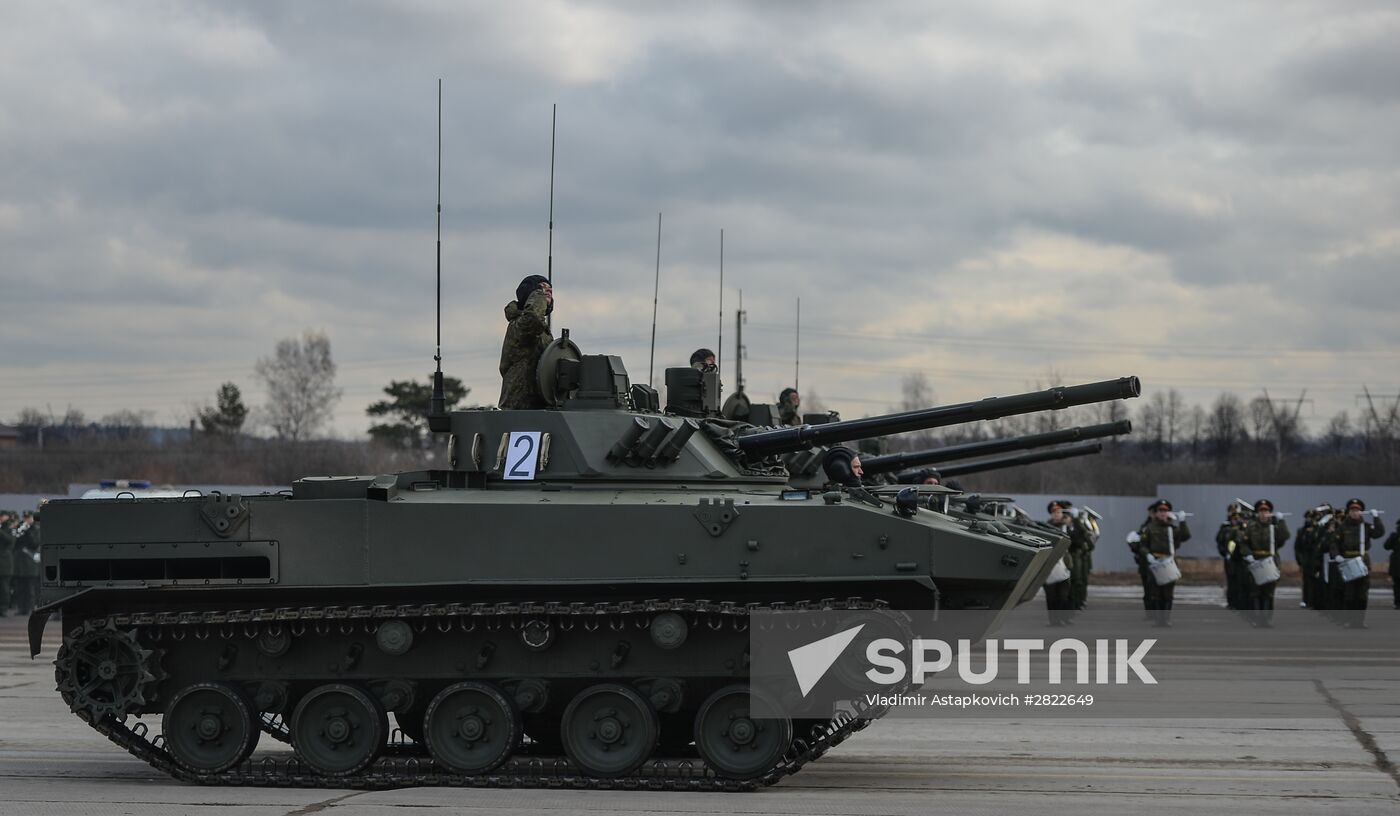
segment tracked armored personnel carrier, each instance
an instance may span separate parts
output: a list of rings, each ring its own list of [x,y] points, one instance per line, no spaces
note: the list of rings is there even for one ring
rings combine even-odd
[[[819,446],[862,437],[1135,396],[1135,377],[821,426],[765,429],[714,419],[713,385],[691,369],[668,370],[669,410],[660,411],[655,390],[631,384],[619,357],[581,354],[565,333],[540,363],[540,387],[553,407],[536,411],[471,410],[433,416],[433,427],[450,435],[446,468],[386,475],[306,477],[281,494],[55,501],[46,506],[42,607],[30,620],[31,649],[38,655],[50,613],[62,610],[62,641],[54,662],[58,691],[74,713],[125,750],[177,778],[201,783],[371,787],[415,785],[587,786],[740,790],[767,784],[795,771],[862,726],[861,719],[799,720],[751,716],[747,621],[753,609],[1006,609],[1033,593],[1064,542],[995,530],[855,488],[792,489],[788,469],[819,454]],[[294,748],[252,756],[262,734]]]

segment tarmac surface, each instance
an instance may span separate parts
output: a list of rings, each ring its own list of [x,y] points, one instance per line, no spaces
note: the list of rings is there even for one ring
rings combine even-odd
[[[456,813],[552,814],[633,813],[914,814],[1181,814],[1185,813],[1282,814],[1394,814],[1400,811],[1400,716],[1358,717],[1347,712],[1347,689],[1335,690],[1337,716],[1293,720],[1229,719],[918,719],[886,718],[778,785],[750,794],[723,794],[537,790],[412,789],[369,792],[198,787],[174,782],[120,751],[71,715],[53,690],[51,662],[59,626],[48,627],[44,656],[30,661],[21,619],[0,619],[0,816],[11,814],[220,814],[224,816],[271,816],[391,814],[422,816]],[[1177,607],[1220,605],[1220,591],[1211,587],[1180,587]],[[1104,587],[1091,594],[1091,604],[1131,606],[1131,588]],[[1373,595],[1372,608],[1386,608],[1385,624],[1394,624],[1387,592]],[[1296,590],[1282,589],[1279,604],[1297,606]]]

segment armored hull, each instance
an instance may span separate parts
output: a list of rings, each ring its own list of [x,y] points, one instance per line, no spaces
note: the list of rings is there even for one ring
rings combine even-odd
[[[63,645],[55,658],[58,689],[74,712],[127,750],[179,778],[218,784],[393,786],[412,784],[606,786],[690,789],[745,789],[776,781],[846,737],[866,720],[767,720],[750,715],[748,620],[754,609],[1008,609],[1032,594],[1068,542],[892,504],[863,490],[795,490],[777,461],[735,455],[734,427],[628,408],[624,375],[611,406],[597,406],[584,388],[573,410],[457,412],[450,417],[449,469],[382,476],[307,478],[277,495],[56,501],[46,507],[42,608],[29,623],[34,653],[50,613],[62,609]],[[262,733],[292,743],[295,753],[249,759]],[[140,718],[161,717],[160,738]]]

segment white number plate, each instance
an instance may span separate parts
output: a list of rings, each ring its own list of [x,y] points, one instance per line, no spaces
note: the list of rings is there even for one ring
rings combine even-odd
[[[506,480],[533,480],[536,474],[541,444],[542,432],[511,432],[509,436],[502,476]]]

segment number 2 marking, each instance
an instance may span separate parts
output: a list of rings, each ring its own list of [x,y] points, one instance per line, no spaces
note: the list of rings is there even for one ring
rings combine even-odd
[[[502,478],[508,480],[531,480],[535,478],[541,432],[511,432],[507,447],[506,464]]]

